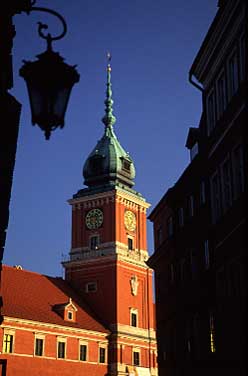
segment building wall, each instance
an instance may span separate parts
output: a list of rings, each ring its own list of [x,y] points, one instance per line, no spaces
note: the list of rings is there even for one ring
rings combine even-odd
[[[7,359],[7,376],[30,375],[57,375],[61,374],[66,375],[72,374],[74,375],[89,374],[101,376],[107,374],[108,364],[107,353],[105,364],[99,364],[99,346],[104,346],[108,348],[107,334],[83,330],[78,330],[74,328],[57,326],[50,324],[46,324],[18,319],[10,319],[6,318],[3,323],[0,332],[0,359]],[[4,352],[4,334],[11,333],[14,337],[12,352]],[[35,340],[36,336],[44,339],[44,346],[42,356],[35,356]],[[65,359],[59,359],[57,353],[57,341],[60,339],[66,341]],[[79,344],[87,344],[87,361],[79,361]]]
[[[203,110],[199,127],[190,130],[186,146],[190,149],[191,159],[190,163],[173,187],[167,191],[150,216],[154,226],[155,252],[147,262],[155,271],[156,304],[159,374],[164,375],[212,374],[216,375],[220,373],[246,375],[245,337],[244,332],[246,325],[246,253],[247,245],[245,235],[246,214],[245,214],[247,183],[245,172],[247,168],[247,155],[245,151],[245,134],[247,107],[247,73],[244,50],[245,16],[245,6],[243,1],[228,0],[221,5],[190,70],[190,77],[194,76],[202,86],[202,96]],[[180,218],[183,211],[183,224]]]

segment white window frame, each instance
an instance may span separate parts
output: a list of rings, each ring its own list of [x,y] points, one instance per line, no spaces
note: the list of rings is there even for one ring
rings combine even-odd
[[[4,328],[3,335],[3,339],[2,352],[5,354],[12,354],[14,353],[15,343],[15,330],[8,328]],[[5,351],[5,336],[7,335],[11,335],[13,338],[12,343],[12,347],[10,353],[9,351]]]
[[[129,251],[135,250],[134,249],[134,237],[130,236],[129,234],[127,237],[127,246]],[[132,248],[129,247],[129,240],[132,244]]]
[[[63,337],[57,337],[57,350],[56,355],[58,360],[62,360],[67,358],[67,338]],[[63,343],[65,344],[64,349],[64,357],[59,357],[59,343]]]
[[[133,348],[132,353],[132,364],[135,366],[141,366],[141,352],[139,348]],[[139,360],[138,364],[135,364],[134,361],[134,354],[137,353],[139,354],[138,358]]]
[[[45,334],[35,333],[34,348],[34,356],[36,357],[40,357],[44,356],[45,348]],[[36,352],[36,342],[37,340],[41,340],[43,341],[42,346],[42,355],[37,355]]]
[[[105,344],[100,343],[99,345],[98,352],[98,363],[101,364],[106,364],[107,362],[107,345]],[[104,362],[100,362],[100,357],[101,349],[104,349],[105,351],[104,358]]]
[[[136,327],[138,327],[138,322],[139,324],[138,319],[138,309],[134,308],[130,308],[130,326],[138,328]],[[132,315],[135,315],[136,317],[136,326],[132,325]]]
[[[78,358],[80,362],[87,362],[88,360],[88,342],[81,340],[79,342],[79,350],[78,354],[79,354]],[[81,346],[85,346],[86,348],[86,359],[84,360],[80,359],[81,353]]]

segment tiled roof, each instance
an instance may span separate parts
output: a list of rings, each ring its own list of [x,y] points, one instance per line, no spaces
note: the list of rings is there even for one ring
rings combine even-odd
[[[84,302],[82,302],[74,290],[68,285],[66,281],[61,278],[47,276],[17,268],[3,265],[2,274],[2,291],[3,303],[2,314],[9,317],[18,318],[66,326],[76,328],[108,333],[108,330],[97,320],[96,316]],[[73,303],[77,309],[75,323],[64,320],[53,308],[55,306],[59,304],[69,303],[69,298],[71,298]]]

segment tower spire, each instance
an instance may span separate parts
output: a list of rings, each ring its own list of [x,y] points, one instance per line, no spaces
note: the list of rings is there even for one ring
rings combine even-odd
[[[107,68],[107,81],[106,100],[104,101],[105,105],[105,114],[103,118],[102,117],[102,122],[104,123],[106,128],[111,128],[114,124],[116,121],[116,119],[114,115],[113,114],[113,110],[112,106],[114,102],[112,98],[112,94],[111,85],[112,87],[111,80],[111,67],[110,63],[111,57],[111,55],[108,51],[107,56],[108,61]]]

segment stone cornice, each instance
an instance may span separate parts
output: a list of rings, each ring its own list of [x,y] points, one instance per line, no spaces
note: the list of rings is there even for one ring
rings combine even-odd
[[[3,315],[4,320],[0,327],[5,328],[11,328],[25,330],[29,330],[34,331],[35,329],[33,327],[37,327],[37,331],[41,332],[46,334],[61,335],[61,331],[69,333],[67,334],[62,334],[66,336],[82,338],[84,335],[89,336],[89,340],[91,335],[99,337],[105,337],[110,334],[107,332],[98,332],[90,330],[59,325],[58,324],[48,323],[37,321],[19,318],[11,317]],[[24,326],[32,326],[31,329]]]
[[[98,193],[81,197],[70,199],[66,201],[71,205],[72,205],[74,210],[83,207],[88,209],[105,205],[115,201],[123,203],[126,206],[135,210],[139,210],[145,212],[148,207],[149,209],[150,204],[146,202],[144,198],[141,195],[140,197],[134,193],[125,190],[118,187],[117,188],[110,191]]]

